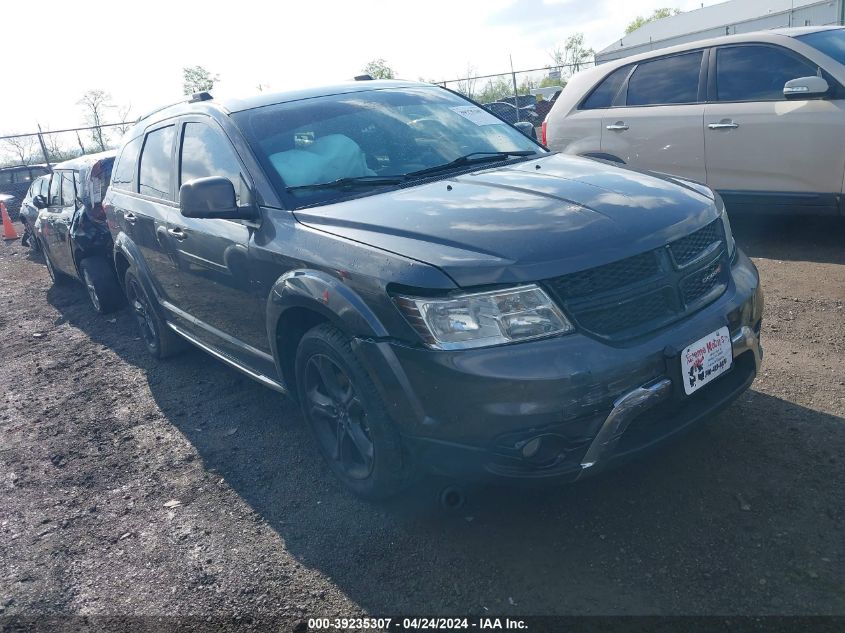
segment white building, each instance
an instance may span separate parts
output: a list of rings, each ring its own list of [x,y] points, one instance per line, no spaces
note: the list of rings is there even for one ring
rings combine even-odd
[[[786,27],[828,25],[845,23],[845,0],[731,0],[722,3],[686,12],[651,22],[595,54],[596,64],[624,57],[670,46],[723,35]]]

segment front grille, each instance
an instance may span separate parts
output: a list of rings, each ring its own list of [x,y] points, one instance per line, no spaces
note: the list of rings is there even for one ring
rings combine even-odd
[[[720,259],[690,275],[681,282],[681,289],[683,300],[686,305],[690,305],[695,303],[726,282],[726,272],[727,268]]]
[[[545,282],[558,301],[578,326],[601,337],[620,340],[647,334],[702,307],[722,294],[726,288],[729,268],[720,220],[715,221],[685,237],[659,248],[608,264],[549,280]]]
[[[722,230],[717,220],[698,230],[693,233],[670,244],[669,249],[676,263],[680,266],[685,266],[699,256],[710,246],[721,239]]]
[[[565,296],[573,298],[591,295],[623,287],[653,276],[660,272],[659,260],[652,251],[619,261],[571,274],[558,279],[559,289]]]
[[[640,325],[660,318],[673,310],[671,293],[670,289],[661,289],[651,293],[619,302],[611,310],[603,307],[592,310],[581,310],[578,317],[579,324],[591,331],[603,333],[607,335],[614,335],[628,328],[633,324]]]

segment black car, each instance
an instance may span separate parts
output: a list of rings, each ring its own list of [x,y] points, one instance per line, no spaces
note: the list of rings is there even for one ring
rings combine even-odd
[[[550,152],[460,95],[436,86],[392,81],[361,82],[218,103],[205,93],[142,118],[126,137],[105,204],[115,244],[115,265],[149,352],[160,358],[173,353],[185,339],[269,387],[297,398],[327,462],[346,486],[363,496],[380,497],[399,491],[417,471],[431,470],[463,478],[487,476],[526,480],[573,480],[599,471],[674,436],[732,401],[752,383],[761,362],[759,339],[763,304],[756,267],[735,245],[721,199],[700,185]]]
[[[45,195],[37,194],[31,203],[40,210],[35,223],[35,236],[42,251],[47,269],[54,283],[59,284],[73,278],[84,282],[93,307],[98,313],[108,313],[122,304],[123,295],[113,270],[113,246],[102,202],[109,184],[115,153],[111,151],[81,157],[55,165]]]

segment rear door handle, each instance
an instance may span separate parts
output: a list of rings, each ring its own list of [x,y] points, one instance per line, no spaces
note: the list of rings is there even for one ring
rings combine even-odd
[[[717,123],[712,123],[708,124],[708,128],[713,130],[724,129],[734,129],[739,127],[740,125],[729,119],[724,119]]]
[[[181,241],[187,238],[188,234],[181,229],[177,228],[168,228],[167,231],[169,235],[178,240]]]
[[[128,212],[124,214],[124,218],[127,223],[133,224],[136,222],[137,218],[133,213],[129,212]]]
[[[607,125],[606,128],[608,130],[615,131],[619,131],[628,130],[629,126],[622,121],[617,121],[616,123]]]

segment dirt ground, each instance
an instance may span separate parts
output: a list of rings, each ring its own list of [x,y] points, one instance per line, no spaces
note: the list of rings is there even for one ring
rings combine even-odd
[[[244,619],[278,616],[300,623],[309,617],[372,614],[845,614],[845,223],[837,220],[735,220],[738,241],[760,267],[766,298],[764,371],[747,393],[721,415],[648,460],[575,486],[532,491],[495,487],[472,491],[464,509],[446,513],[435,502],[436,481],[423,483],[398,500],[380,506],[359,501],[342,490],[319,459],[298,411],[288,401],[196,350],[162,363],[148,358],[127,311],[100,318],[90,309],[81,284],[52,288],[44,265],[17,241],[0,247],[0,615],[175,615]]]

